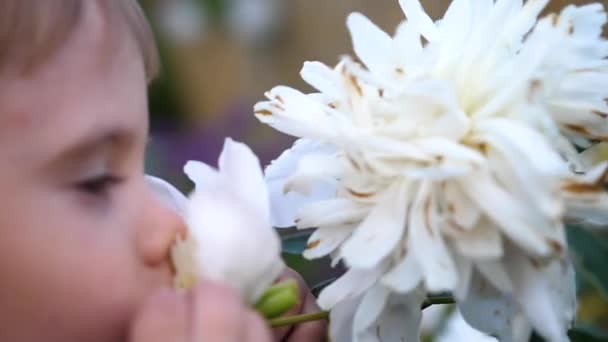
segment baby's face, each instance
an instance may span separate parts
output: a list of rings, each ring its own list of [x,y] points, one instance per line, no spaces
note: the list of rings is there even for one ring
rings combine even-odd
[[[181,221],[153,197],[144,182],[143,162],[147,133],[146,83],[142,59],[134,42],[126,32],[108,38],[106,24],[95,6],[86,6],[84,19],[59,51],[28,78],[7,74],[0,76],[0,190],[3,197],[0,217],[0,341],[124,341],[130,320],[140,304],[153,290],[171,285],[168,250],[178,230],[182,229]]]

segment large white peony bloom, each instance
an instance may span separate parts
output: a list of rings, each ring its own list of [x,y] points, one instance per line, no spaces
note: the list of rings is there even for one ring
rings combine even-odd
[[[509,300],[510,312],[519,319],[505,319],[508,329],[485,329],[505,340],[526,341],[532,328],[551,341],[567,340],[566,330],[574,315],[574,301],[555,298],[557,293],[571,299],[574,287],[564,230],[564,217],[604,226],[608,217],[607,196],[603,189],[608,164],[587,165],[576,151],[608,136],[608,43],[599,36],[607,17],[601,4],[567,7],[559,14],[537,19],[548,0],[496,0],[454,0],[442,20],[433,23],[417,0],[400,0],[406,18],[392,38],[359,13],[351,14],[347,21],[356,54],[364,66],[345,58],[334,69],[317,62],[306,62],[300,75],[320,93],[306,94],[282,85],[266,93],[269,100],[254,106],[258,119],[282,132],[314,142],[321,147],[310,150],[295,147],[267,169],[267,175],[286,168],[294,171],[273,180],[284,187],[273,194],[318,193],[320,184],[336,195],[309,203],[305,198],[292,203],[299,206],[295,220],[299,228],[318,227],[303,255],[312,258],[330,254],[336,262],[343,259],[350,271],[321,294],[320,305],[328,309],[340,304],[343,300],[327,300],[332,294],[345,292],[344,301],[370,291],[380,284],[399,294],[407,295],[422,285],[429,292],[452,291],[463,306],[471,305],[476,314],[464,315],[475,325],[475,317],[493,314],[476,300],[479,281],[487,282],[500,300]],[[352,274],[369,274],[362,279]]]
[[[172,251],[172,257],[176,272],[176,286],[182,288],[192,287],[199,278],[215,280],[236,289],[248,303],[254,304],[268,287],[276,280],[284,267],[280,254],[280,241],[270,222],[270,209],[268,191],[258,159],[246,145],[227,139],[219,158],[219,171],[201,162],[190,161],[184,166],[184,171],[197,187],[187,199],[169,184],[159,179],[149,178],[150,185],[174,208],[183,215],[188,227],[188,234],[186,238],[177,242]]]

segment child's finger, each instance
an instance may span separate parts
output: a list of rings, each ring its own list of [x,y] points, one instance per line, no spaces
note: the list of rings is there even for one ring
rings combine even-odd
[[[327,337],[327,331],[328,325],[326,320],[309,322],[292,326],[273,329],[276,340],[294,342],[325,341]],[[308,313],[313,313],[321,310],[316,303],[316,299],[307,286],[303,278],[296,272],[288,268],[283,274],[279,281],[291,278],[298,282],[299,290],[299,303],[283,316],[285,316]]]
[[[197,287],[192,293],[190,328],[192,339],[191,341],[237,342],[243,341],[245,337],[246,323],[246,308],[242,302],[242,300],[235,291],[221,285],[210,282],[204,282]]]
[[[164,342],[168,341],[187,342],[188,331],[187,320],[187,307],[184,295],[179,294],[167,288],[152,296],[137,315],[131,328],[129,342]]]
[[[280,282],[289,279],[293,279],[297,281],[299,290],[298,297],[298,303],[292,308],[283,314],[282,316],[288,316],[295,315],[299,314],[303,312],[304,304],[303,298],[305,297],[308,290],[307,286],[302,277],[296,272],[291,269],[286,268],[283,273],[276,282]],[[275,339],[279,341],[284,339],[290,333],[294,326],[287,326],[283,327],[277,328],[272,329]]]
[[[292,342],[326,341],[328,332],[328,320],[318,320],[295,325],[292,330],[287,341]],[[320,311],[320,308],[317,306],[315,297],[309,292],[303,300],[304,304],[302,310],[303,313],[311,313]]]
[[[244,341],[249,342],[269,342],[273,341],[271,332],[265,320],[258,314],[253,311],[249,310],[246,315],[246,337]]]

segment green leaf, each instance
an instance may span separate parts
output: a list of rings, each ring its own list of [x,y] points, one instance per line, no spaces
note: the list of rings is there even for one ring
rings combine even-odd
[[[568,334],[572,342],[608,342],[608,332],[600,330],[602,329],[587,326],[579,326],[570,330]]]
[[[567,332],[571,342],[608,342],[608,333],[600,329],[588,326],[583,326],[581,325],[571,329]],[[545,340],[534,332],[529,341],[530,342],[545,342]]]
[[[606,267],[606,260],[608,260],[608,234],[595,231],[586,230],[578,226],[572,226],[567,229],[569,245],[572,251],[572,258],[577,271],[586,281],[596,288],[604,298],[608,299],[608,267]]]
[[[298,230],[295,228],[281,228],[277,229],[282,241],[282,252],[289,254],[301,255],[306,248],[309,237],[313,234],[313,230]]]

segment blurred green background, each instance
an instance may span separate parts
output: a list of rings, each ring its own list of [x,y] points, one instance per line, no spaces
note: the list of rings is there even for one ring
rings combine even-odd
[[[170,180],[184,191],[188,191],[191,186],[180,171],[187,160],[194,159],[215,164],[225,136],[229,136],[252,147],[265,165],[291,144],[293,139],[282,135],[257,122],[253,115],[252,105],[263,98],[263,93],[279,83],[305,90],[309,89],[299,77],[299,71],[304,61],[318,60],[333,66],[343,54],[351,54],[350,38],[345,25],[346,16],[353,11],[361,11],[390,34],[403,18],[397,0],[141,0],[155,31],[162,59],[162,75],[150,87],[150,107],[152,122],[152,134],[148,164],[148,172]],[[608,284],[608,237],[572,236],[576,249],[591,255],[592,265],[582,265],[579,257],[579,267],[593,267],[592,277],[584,272],[579,273],[580,293],[579,324],[595,328],[608,328],[608,291],[601,289]],[[301,272],[312,285],[333,276],[326,263],[312,264],[290,254],[286,260]],[[438,18],[448,6],[449,0],[421,0],[431,16]],[[568,3],[584,4],[595,1],[576,1],[554,0],[546,11],[555,12]],[[598,281],[593,272],[600,272]]]

